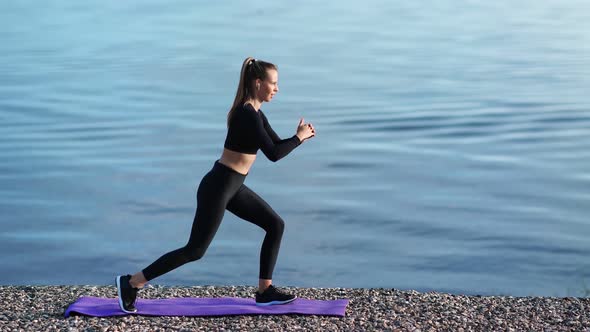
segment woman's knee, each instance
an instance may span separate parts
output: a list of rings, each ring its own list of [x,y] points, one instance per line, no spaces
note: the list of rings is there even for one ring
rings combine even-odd
[[[206,248],[198,247],[193,247],[189,245],[188,245],[184,247],[184,254],[186,258],[189,262],[195,261],[201,259],[204,255],[206,251]]]
[[[276,216],[274,219],[273,217],[270,223],[269,222],[269,227],[265,231],[270,232],[280,236],[284,233],[285,224],[281,217]]]

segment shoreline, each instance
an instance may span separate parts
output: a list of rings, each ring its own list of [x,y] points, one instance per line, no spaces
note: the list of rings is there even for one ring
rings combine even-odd
[[[19,286],[0,285],[0,298],[2,302],[0,313],[0,331],[20,330],[69,331],[179,331],[242,330],[293,331],[300,330],[345,331],[364,331],[368,330],[389,331],[439,331],[443,330],[462,331],[500,330],[513,331],[531,330],[572,331],[590,331],[590,298],[572,297],[531,297],[458,295],[436,292],[421,292],[388,288],[322,288],[280,287],[295,293],[298,297],[325,300],[348,298],[350,302],[347,308],[345,317],[296,315],[257,315],[202,317],[177,317],[169,316],[153,317],[136,315],[100,318],[74,315],[65,319],[64,314],[67,307],[81,296],[117,297],[115,285],[101,285]],[[253,297],[255,286],[164,286],[154,285],[140,290],[138,297],[145,298],[192,297]]]

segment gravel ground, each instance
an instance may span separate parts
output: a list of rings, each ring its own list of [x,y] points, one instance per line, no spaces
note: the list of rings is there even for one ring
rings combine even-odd
[[[74,315],[64,319],[65,309],[80,296],[117,297],[115,286],[0,286],[0,331],[250,331],[254,330],[273,331],[335,331],[490,331],[590,331],[590,298],[581,298],[481,296],[469,296],[430,292],[403,291],[394,289],[308,288],[284,287],[300,297],[326,300],[344,298],[350,298],[345,317],[294,315],[262,315],[211,317],[161,317],[131,316],[99,318]],[[143,298],[188,297],[220,297],[225,296],[252,297],[256,288],[249,286],[213,286],[183,287],[151,286],[141,290],[138,295]]]

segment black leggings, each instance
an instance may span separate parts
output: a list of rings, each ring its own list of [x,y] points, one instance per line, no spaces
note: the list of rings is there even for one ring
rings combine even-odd
[[[189,262],[197,260],[203,257],[215,234],[221,222],[226,209],[237,216],[263,228],[266,232],[261,248],[259,278],[264,279],[272,279],[272,274],[277,258],[284,227],[284,222],[278,214],[259,196],[243,184],[246,176],[222,164],[217,160],[211,170],[203,177],[197,191],[197,207],[189,240],[185,246],[167,253],[142,270],[145,278],[149,281]]]

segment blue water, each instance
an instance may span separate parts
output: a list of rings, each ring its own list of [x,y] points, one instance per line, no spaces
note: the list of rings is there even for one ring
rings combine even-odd
[[[560,296],[589,296],[590,281],[590,11],[585,1],[501,2],[467,1],[430,3],[381,1],[305,1],[278,3],[265,1],[165,2],[160,1],[68,2],[3,1],[0,9],[0,284],[112,284],[116,274],[137,272],[164,253],[186,244],[196,205],[196,186],[221,154],[226,133],[225,120],[236,89],[241,62],[249,55],[278,64],[280,93],[263,108],[275,130],[284,137],[293,135],[300,116],[313,123],[318,134],[277,164],[268,161],[260,151],[246,182],[281,215],[287,224],[274,277],[276,284],[304,287],[384,287],[469,294]],[[151,282],[170,285],[213,285],[257,284],[259,252],[264,232],[228,212],[205,257]]]

